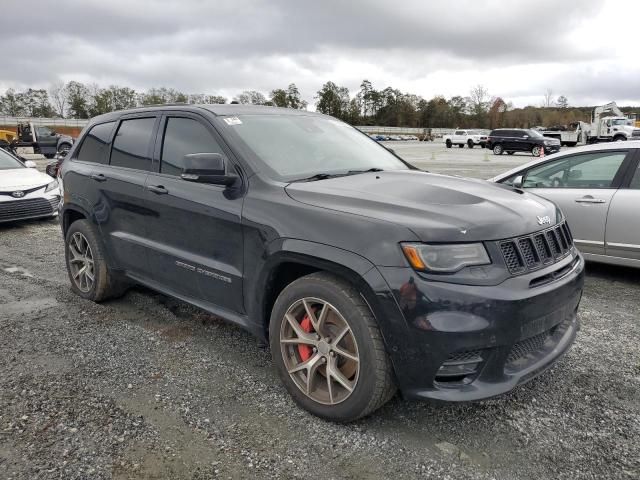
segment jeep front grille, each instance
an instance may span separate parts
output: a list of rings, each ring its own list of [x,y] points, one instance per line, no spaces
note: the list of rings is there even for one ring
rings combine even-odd
[[[571,234],[566,222],[546,230],[525,236],[499,241],[498,243],[507,267],[512,274],[521,274],[538,269],[556,262],[565,257],[570,251],[573,245]]]

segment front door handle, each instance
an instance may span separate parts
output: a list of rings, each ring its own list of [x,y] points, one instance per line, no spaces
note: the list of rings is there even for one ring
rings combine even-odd
[[[586,196],[584,197],[575,199],[575,202],[578,203],[599,204],[603,204],[607,202],[603,199],[594,198],[591,196]]]
[[[168,191],[164,186],[160,185],[149,185],[145,188],[150,191],[157,194],[168,194]]]
[[[103,182],[107,180],[107,178],[102,174],[91,174],[90,177],[92,179],[99,182]]]

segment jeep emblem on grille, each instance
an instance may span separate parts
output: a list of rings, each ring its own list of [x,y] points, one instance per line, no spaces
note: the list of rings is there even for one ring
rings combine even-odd
[[[537,216],[537,220],[539,225],[551,224],[551,221],[550,216],[546,215],[548,216]]]
[[[12,194],[13,197],[16,198],[21,198],[25,196],[25,192],[23,191],[14,191]]]

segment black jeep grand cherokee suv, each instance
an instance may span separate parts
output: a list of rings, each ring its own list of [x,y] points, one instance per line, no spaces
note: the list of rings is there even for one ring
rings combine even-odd
[[[489,135],[486,146],[491,149],[495,155],[500,155],[506,152],[510,155],[517,151],[524,152],[529,152],[536,157],[540,156],[541,152],[548,153],[555,153],[559,151],[561,146],[560,140],[544,136],[536,130],[528,129],[493,129]]]
[[[345,422],[361,417],[380,407],[399,389],[405,397],[456,401],[477,400],[506,392],[541,373],[570,348],[578,327],[576,312],[583,288],[583,264],[562,213],[549,201],[513,188],[419,171],[352,127],[325,115],[276,108],[230,105],[147,107],[93,118],[60,170],[64,195],[60,216],[66,244],[66,260],[73,291],[96,302],[121,293],[132,281],[186,301],[240,325],[270,343],[274,363],[286,388],[299,404],[316,415]]]

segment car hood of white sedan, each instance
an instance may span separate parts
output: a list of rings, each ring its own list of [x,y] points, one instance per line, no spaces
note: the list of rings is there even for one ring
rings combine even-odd
[[[0,191],[7,192],[18,190],[25,190],[45,185],[53,181],[53,178],[32,168],[16,168],[18,169],[0,170]]]

